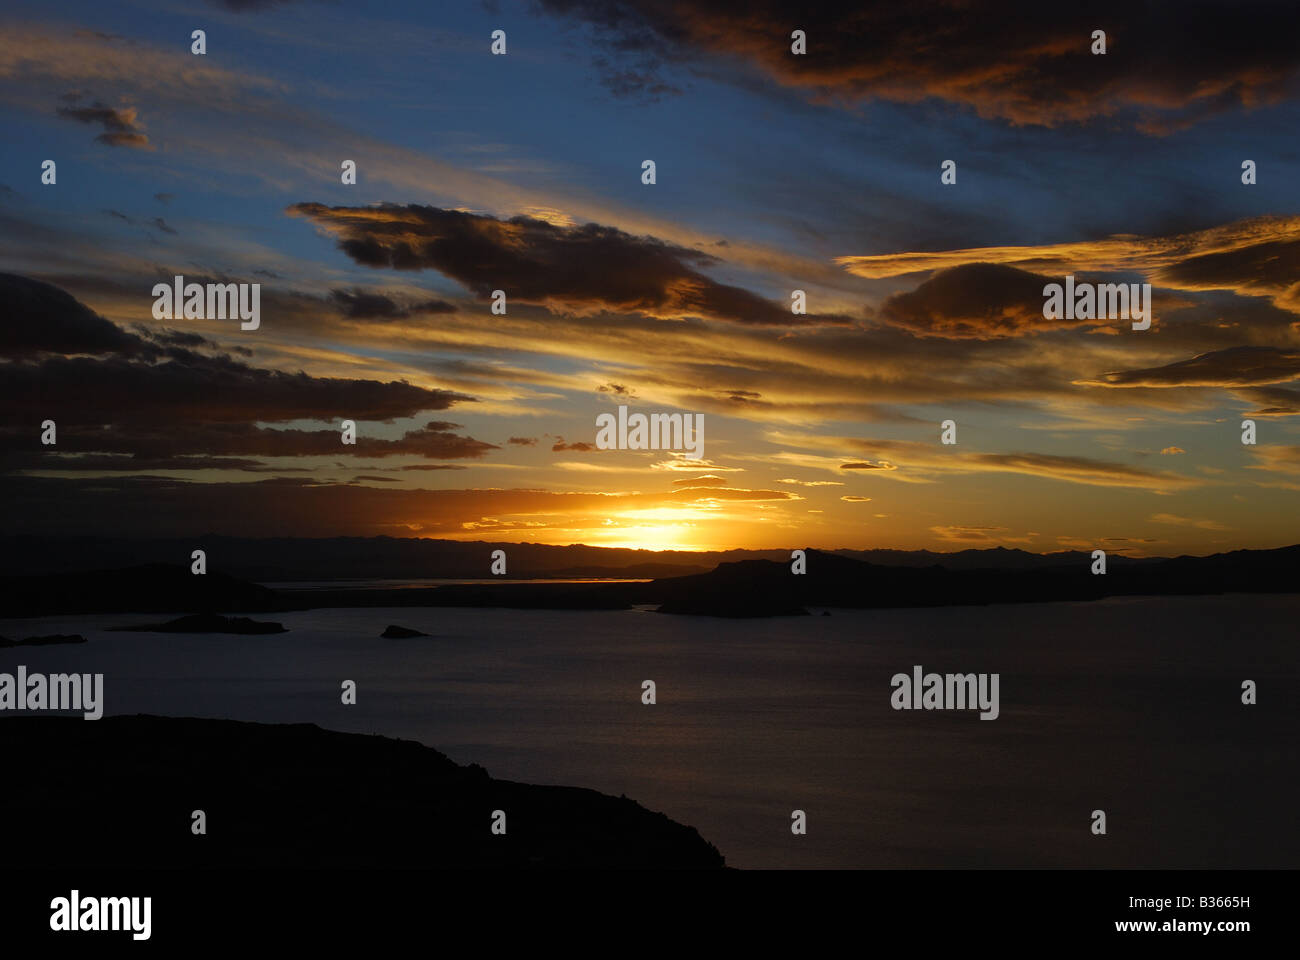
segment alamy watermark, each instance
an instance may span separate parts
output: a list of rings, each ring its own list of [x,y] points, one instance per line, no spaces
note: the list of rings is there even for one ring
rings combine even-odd
[[[1043,289],[1044,302],[1043,317],[1049,320],[1133,319],[1132,330],[1148,330],[1151,322],[1151,284],[1094,284],[1086,282],[1076,283],[1073,275],[1066,275],[1064,285],[1055,283],[1045,285]]]
[[[16,674],[0,673],[0,710],[27,711],[55,711],[62,710],[81,711],[86,720],[99,720],[103,713],[103,674],[28,674],[25,665],[18,665]]]
[[[152,897],[82,897],[77,889],[73,889],[68,897],[57,897],[51,900],[50,930],[58,932],[106,931],[130,931],[134,940],[148,940],[151,936]]]
[[[999,715],[999,694],[1000,674],[979,673],[953,674],[923,673],[922,665],[914,665],[911,675],[899,672],[890,679],[894,690],[889,699],[894,710],[953,710],[980,709],[980,720],[995,720]]]
[[[260,283],[185,283],[183,275],[175,275],[172,284],[158,283],[151,289],[154,297],[153,314],[154,319],[241,319],[241,330],[252,331],[260,327]]]
[[[627,405],[619,405],[617,416],[612,413],[602,413],[596,417],[597,436],[596,445],[598,449],[657,450],[682,450],[688,459],[701,459],[703,455],[703,414],[653,414],[633,413],[629,415]]]

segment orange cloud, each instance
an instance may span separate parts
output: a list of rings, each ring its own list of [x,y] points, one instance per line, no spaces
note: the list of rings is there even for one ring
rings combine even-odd
[[[1139,488],[1160,491],[1182,489],[1198,485],[1200,481],[1166,471],[1154,471],[1127,464],[1078,456],[1017,452],[1011,453],[967,452],[916,441],[887,441],[769,431],[766,438],[773,443],[812,449],[828,449],[843,453],[858,452],[877,457],[888,457],[889,470],[872,469],[870,474],[908,482],[930,482],[941,476],[980,473],[1012,473],[1094,486]],[[806,460],[807,465],[833,469],[853,468],[852,464],[837,464],[836,459],[811,457]],[[781,462],[794,458],[777,455],[771,459]]]
[[[1185,125],[1222,110],[1278,101],[1292,88],[1300,57],[1286,38],[1294,33],[1290,10],[1283,4],[1251,8],[1250,16],[1232,17],[1213,7],[1181,7],[1174,30],[1165,8],[1108,0],[1090,5],[1085,12],[1068,5],[1046,5],[1025,0],[984,11],[946,0],[916,0],[905,5],[811,5],[781,0],[750,0],[741,16],[727,0],[646,0],[634,4],[612,0],[540,0],[544,10],[591,24],[595,42],[608,49],[599,59],[607,87],[618,96],[651,87],[657,97],[676,90],[660,73],[665,64],[697,61],[705,53],[754,66],[785,87],[806,91],[811,98],[835,103],[878,99],[908,104],[937,99],[969,107],[979,114],[1016,124],[1049,126],[1119,115],[1144,132],[1157,132]],[[1109,48],[1104,56],[1091,56],[1092,31],[1099,26],[1105,29]],[[806,32],[807,54],[792,54],[791,31],[797,27]],[[1195,63],[1187,61],[1187,49],[1200,51]],[[636,83],[625,79],[631,69]]]
[[[855,275],[875,279],[981,264],[1012,266],[1054,276],[1067,273],[1136,271],[1145,274],[1156,286],[1191,291],[1230,290],[1250,296],[1268,296],[1281,308],[1300,313],[1300,216],[1254,218],[1191,233],[1158,237],[1117,235],[1097,240],[1040,245],[984,247],[935,252],[908,252],[870,256],[841,256],[834,260]]]
[[[1251,386],[1285,382],[1300,377],[1300,349],[1283,349],[1260,346],[1240,346],[1210,353],[1158,367],[1107,373],[1096,379],[1075,381],[1083,385],[1111,387],[1211,387]]]

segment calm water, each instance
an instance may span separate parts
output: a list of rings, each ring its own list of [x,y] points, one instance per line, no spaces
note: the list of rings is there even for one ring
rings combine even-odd
[[[504,779],[581,786],[623,795],[699,829],[738,868],[978,865],[1294,866],[1299,862],[1297,765],[1300,596],[1120,599],[1097,603],[860,612],[743,622],[644,613],[465,609],[342,609],[275,615],[291,632],[265,637],[107,633],[103,627],[167,618],[133,615],[0,621],[2,636],[82,632],[86,646],[0,649],[0,670],[104,672],[108,713],[149,713],[277,722],[313,722],[327,728],[416,739]],[[937,672],[1000,673],[1000,719],[985,722],[969,711],[893,711],[889,677],[916,664]],[[389,622],[429,632],[432,638],[384,640],[377,636]],[[342,679],[358,681],[358,705],[343,706],[338,694]],[[1091,810],[1105,809],[1109,833],[1095,838],[1089,831]],[[807,811],[808,835],[792,836],[789,816],[795,808]],[[1243,679],[1259,683],[1259,705],[1240,704]],[[658,704],[639,702],[644,679],[657,682]]]

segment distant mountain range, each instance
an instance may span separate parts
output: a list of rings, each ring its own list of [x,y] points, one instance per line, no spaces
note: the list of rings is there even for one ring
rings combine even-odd
[[[500,549],[507,553],[507,579],[602,577],[652,578],[711,572],[719,563],[748,560],[789,561],[790,549],[695,552],[638,550],[580,545],[559,546],[527,543],[470,542],[414,538],[240,538],[207,535],[190,538],[160,539],[0,537],[0,575],[81,572],[155,564],[188,564],[192,550],[204,549],[210,568],[257,583],[362,579],[469,579],[489,577],[492,551]],[[825,551],[840,556],[890,567],[944,567],[949,570],[1067,568],[1088,562],[1089,553],[1076,551],[1042,554],[999,548],[944,553],[885,549]],[[1154,563],[1159,559],[1126,559],[1112,552],[1110,565]]]
[[[153,563],[188,564],[193,549],[205,550],[210,567],[241,579],[260,583],[362,579],[468,579],[489,577],[493,550],[507,551],[507,579],[597,577],[647,578],[709,571],[720,562],[761,556],[773,559],[789,554],[781,551],[730,551],[706,554],[675,551],[660,552],[575,545],[559,546],[524,543],[468,542],[413,538],[240,538],[207,535],[190,538],[133,540],[95,537],[48,538],[0,537],[0,575],[79,572],[130,567]]]
[[[816,550],[806,550],[806,573],[794,573],[790,558],[728,560],[706,572],[660,577],[647,582],[547,583],[511,581],[400,588],[374,588],[345,583],[314,590],[271,589],[214,569],[199,577],[180,564],[152,564],[115,570],[75,571],[0,577],[0,617],[122,612],[230,613],[286,611],[328,607],[453,606],[534,609],[623,609],[635,604],[656,605],[661,612],[736,617],[798,615],[812,607],[835,608],[921,607],[1093,600],[1108,596],[1300,592],[1300,545],[1268,550],[1244,550],[1204,557],[1132,560],[1110,556],[1105,575],[1093,574],[1091,555],[1079,552],[1038,557],[1017,550],[966,551],[941,564],[884,564]],[[225,563],[226,554],[213,549],[209,564]]]
[[[806,613],[808,607],[855,608],[922,607],[1094,600],[1109,596],[1203,595],[1226,593],[1300,593],[1300,549],[1300,545],[1265,551],[1238,551],[1206,557],[1141,560],[1110,559],[1106,574],[1094,574],[1089,554],[1051,555],[1032,567],[1023,563],[1027,554],[1006,550],[996,556],[1008,560],[1008,566],[976,565],[891,566],[813,550],[806,551],[806,574],[793,574],[790,562],[751,560],[721,564],[709,574],[685,576],[630,587],[648,588],[661,612],[723,616],[768,616]],[[995,551],[982,551],[978,560],[989,564]]]

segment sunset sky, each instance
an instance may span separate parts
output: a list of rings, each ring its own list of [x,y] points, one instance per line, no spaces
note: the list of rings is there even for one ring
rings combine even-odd
[[[379,535],[685,549],[828,547],[1095,549],[1165,556],[1300,542],[1300,65],[1292,2],[1218,10],[1103,2],[1082,13],[1035,2],[995,20],[960,2],[864,5],[849,18],[807,3],[690,3],[581,0],[364,6],[340,2],[15,3],[0,17],[0,475],[9,532],[45,534],[306,536]],[[595,417],[622,404],[635,411],[704,414],[704,457],[595,449]],[[152,287],[180,273],[188,280],[261,283],[261,328],[247,332],[233,320],[154,320]],[[1154,322],[1044,320],[1042,287],[1069,274],[1086,281],[1153,284]],[[341,445],[341,420],[358,422],[358,445]],[[956,421],[958,444],[940,445],[940,421]],[[507,291],[508,314],[491,314],[491,290]],[[45,418],[58,425],[57,447],[39,443]],[[1240,443],[1245,417],[1257,421],[1258,445]],[[793,29],[807,31],[807,55],[790,53]],[[1107,31],[1107,55],[1090,54],[1093,30]],[[191,30],[206,30],[207,54],[191,54]],[[790,313],[794,289],[807,291],[807,315]],[[496,29],[507,31],[507,55],[489,53]],[[340,183],[342,161],[357,162],[357,184]],[[57,184],[40,183],[45,159],[57,161]],[[958,182],[941,184],[940,163],[952,159]],[[1242,161],[1255,161],[1258,183],[1242,184]],[[656,161],[657,183],[640,182],[645,159]]]

